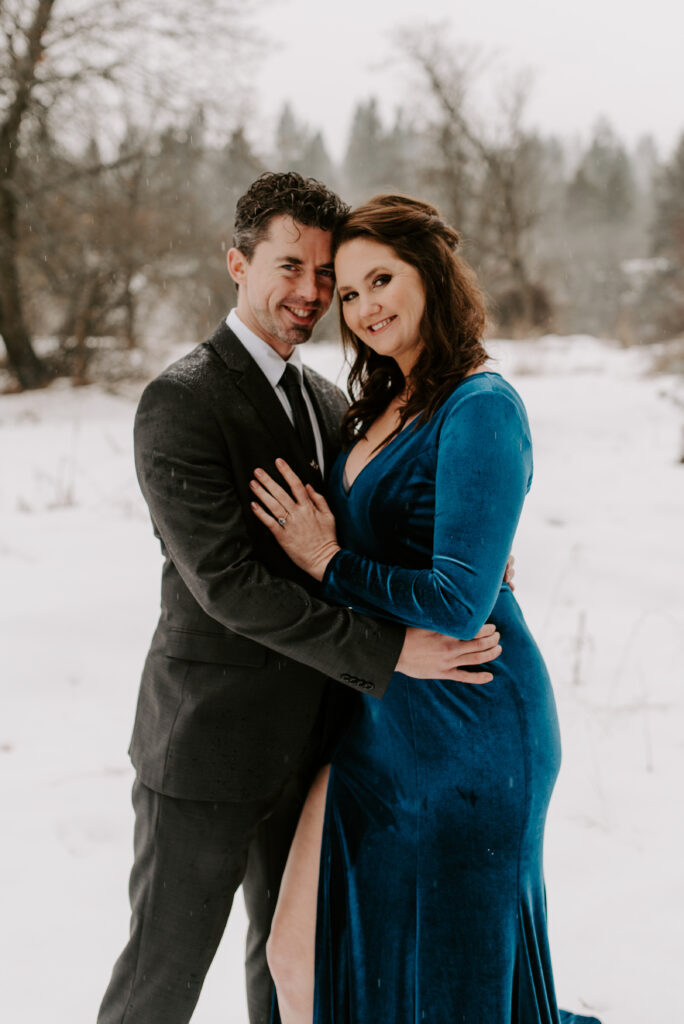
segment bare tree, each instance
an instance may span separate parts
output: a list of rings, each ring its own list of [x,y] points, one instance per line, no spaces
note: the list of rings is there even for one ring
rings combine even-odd
[[[541,287],[534,282],[530,262],[530,236],[541,215],[536,188],[538,139],[523,126],[530,84],[523,76],[507,82],[488,126],[475,115],[472,99],[473,87],[492,62],[480,51],[452,45],[445,37],[442,26],[401,32],[398,37],[400,51],[416,71],[431,106],[431,126],[434,145],[432,164],[425,167],[427,182],[440,188],[447,214],[460,229],[475,240],[473,248],[491,290],[504,300],[514,322],[526,328],[547,317],[550,312]]]
[[[103,334],[121,337],[128,348],[136,344],[136,275],[154,256],[154,244],[158,238],[153,212],[145,208],[151,193],[146,184],[150,176],[151,142],[133,129],[124,137],[117,160],[106,163],[94,138],[78,159],[45,134],[40,139],[41,178],[47,175],[52,187],[37,188],[30,194],[21,246],[20,273],[28,296],[27,319],[34,329],[37,324],[59,339],[62,361],[54,367],[84,381],[89,354],[88,339]],[[27,142],[26,156],[33,150]]]
[[[55,0],[40,0],[34,7],[30,21],[22,23],[19,12],[3,5],[0,14],[4,48],[0,60],[0,73],[2,77],[6,99],[0,125],[0,331],[4,340],[10,363],[23,387],[37,387],[46,382],[47,374],[33,349],[24,318],[17,259],[18,221],[19,198],[15,185],[19,155],[19,140],[22,124],[30,107],[36,83],[37,71],[44,49],[44,39],[52,14]]]
[[[156,117],[187,107],[199,93],[213,91],[217,99],[226,100],[224,62],[251,41],[248,16],[257,4],[228,0],[197,0],[191,5],[179,0],[74,0],[5,0],[0,5],[0,284],[0,331],[7,351],[9,364],[24,389],[45,384],[49,374],[35,351],[26,323],[19,268],[20,214],[27,197],[21,190],[33,177],[22,173],[25,139],[40,122],[56,125],[65,140],[75,146],[94,122],[99,126],[101,139],[111,147],[101,162],[104,169],[118,162],[116,146],[122,97],[135,109],[153,111]],[[234,89],[239,82],[238,61],[232,64],[229,85]]]
[[[478,48],[446,45],[444,36],[445,25],[431,25],[421,29],[403,28],[396,33],[397,46],[401,61],[417,74],[413,92],[414,118],[423,125],[422,153],[418,158],[420,177],[439,203],[449,220],[463,232],[468,232],[473,212],[475,156],[469,135],[473,132],[468,111],[471,87],[483,68],[483,54]]]

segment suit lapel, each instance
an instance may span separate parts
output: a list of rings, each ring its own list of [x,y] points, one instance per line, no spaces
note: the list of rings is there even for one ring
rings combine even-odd
[[[235,384],[252,406],[272,440],[274,457],[283,457],[304,481],[320,487],[320,478],[304,458],[300,442],[293,426],[272,386],[257,364],[224,321],[208,341],[234,376]],[[329,465],[327,453],[327,429],[319,418],[326,448],[326,466]],[[318,401],[312,396],[318,414]]]
[[[304,378],[307,389],[316,413],[322,436],[324,451],[325,472],[327,477],[333,462],[340,450],[340,440],[341,400],[337,389],[328,381],[313,373],[309,367],[304,366]]]

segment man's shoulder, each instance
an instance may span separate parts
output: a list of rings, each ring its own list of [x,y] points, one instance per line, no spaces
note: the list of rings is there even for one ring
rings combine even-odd
[[[304,374],[308,385],[314,389],[318,397],[327,404],[335,408],[345,409],[349,403],[341,389],[327,378],[310,367],[305,365],[304,370]]]
[[[208,341],[203,341],[165,367],[150,383],[166,381],[189,385],[201,382],[203,378],[214,370],[216,366],[216,356]]]
[[[218,378],[225,378],[222,370],[231,369],[219,352],[224,351],[234,338],[223,320],[210,337],[203,341],[168,365],[148,384],[147,389],[158,390],[166,385],[176,386],[192,390],[202,391],[215,385]],[[222,385],[226,382],[222,379]]]

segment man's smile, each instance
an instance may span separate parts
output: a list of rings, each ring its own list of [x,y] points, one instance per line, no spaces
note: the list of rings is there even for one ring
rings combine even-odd
[[[282,308],[286,310],[296,322],[304,326],[309,326],[314,322],[318,313],[317,307],[313,309],[283,304]]]

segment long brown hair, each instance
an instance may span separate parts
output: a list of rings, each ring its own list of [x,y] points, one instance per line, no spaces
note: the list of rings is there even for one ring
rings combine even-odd
[[[351,405],[342,422],[343,443],[348,447],[381,414],[393,398],[407,388],[407,401],[401,406],[399,424],[391,436],[400,431],[410,417],[420,413],[420,422],[427,421],[469,371],[480,365],[486,357],[482,339],[486,320],[484,296],[471,269],[456,253],[460,240],[458,233],[443,221],[437,209],[428,203],[407,196],[383,194],[354,209],[337,224],[333,236],[333,256],[345,242],[358,238],[367,238],[391,247],[399,258],[419,271],[427,300],[419,329],[423,347],[407,381],[393,358],[376,354],[345,325],[342,301],[339,305],[341,335],[351,366],[348,384]]]

